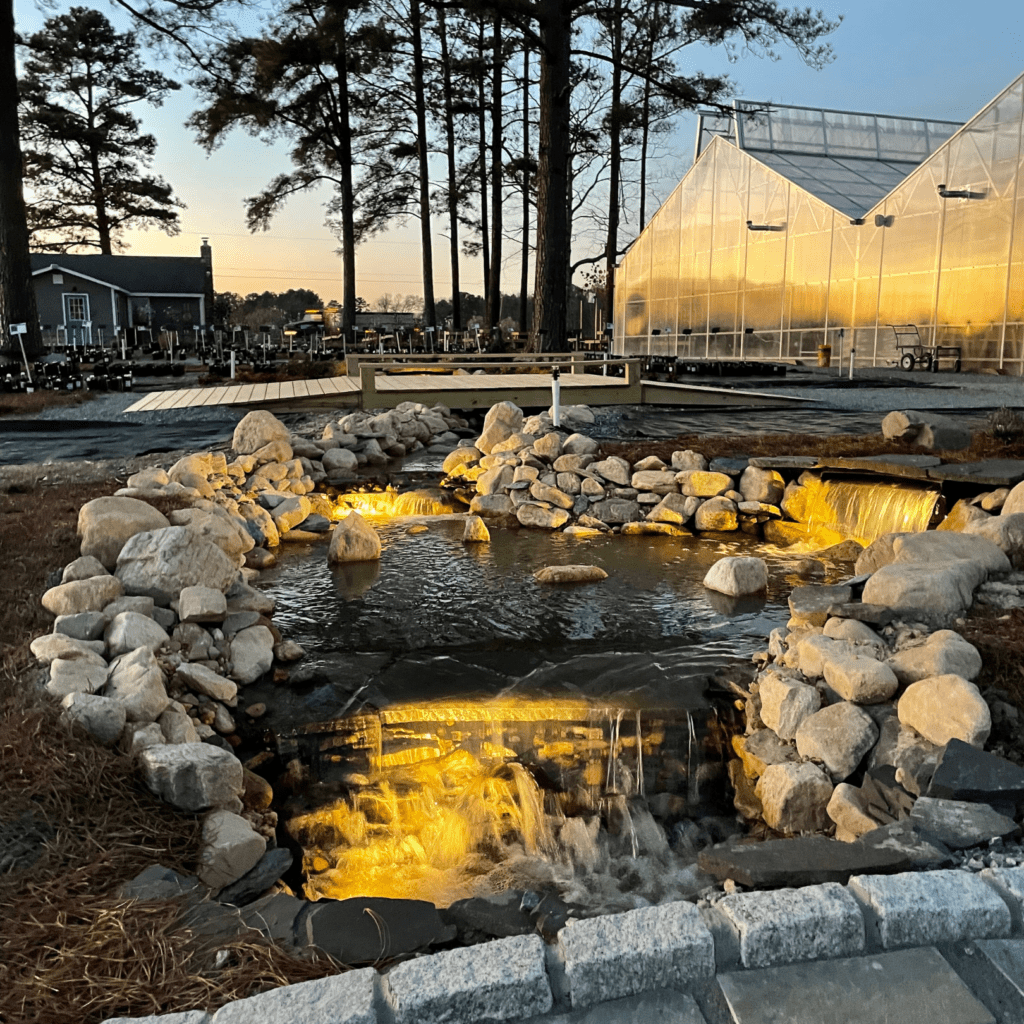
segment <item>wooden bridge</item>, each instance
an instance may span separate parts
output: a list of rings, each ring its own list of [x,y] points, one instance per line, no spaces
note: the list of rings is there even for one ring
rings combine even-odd
[[[455,410],[485,409],[498,402],[510,401],[523,408],[545,408],[551,405],[553,372],[558,370],[562,405],[666,405],[747,408],[783,408],[808,403],[808,399],[774,395],[769,392],[641,380],[639,359],[585,359],[583,353],[548,353],[512,358],[502,355],[442,355],[347,356],[347,376],[258,384],[230,384],[222,386],[154,391],[128,407],[127,413],[228,405],[246,410],[258,408],[289,412],[341,408],[388,409],[410,400],[430,406],[439,403]]]

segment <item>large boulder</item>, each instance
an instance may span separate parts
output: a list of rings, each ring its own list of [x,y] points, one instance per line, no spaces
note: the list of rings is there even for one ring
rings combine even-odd
[[[782,832],[793,833],[822,830],[827,823],[826,809],[833,792],[832,784],[819,767],[809,763],[787,763],[770,765],[758,781],[755,791],[761,802],[764,819],[770,827]]]
[[[290,432],[286,425],[270,412],[265,410],[255,410],[245,415],[235,428],[232,439],[232,449],[239,454],[250,454],[255,453],[268,444],[274,441],[282,441],[286,443],[290,442]]]
[[[696,510],[693,522],[694,528],[700,532],[719,531],[731,532],[737,530],[739,523],[737,503],[726,497],[721,496],[710,498],[703,502]]]
[[[777,470],[748,466],[741,475],[738,488],[745,500],[762,502],[774,505],[778,505],[782,498],[785,488],[785,481]]]
[[[61,703],[66,717],[84,728],[96,741],[109,746],[117,742],[124,728],[126,721],[125,709],[119,702],[103,696],[80,692],[72,692],[64,697]]]
[[[976,648],[957,633],[950,630],[939,630],[929,635],[924,643],[898,652],[888,659],[888,664],[901,684],[905,684],[935,676],[954,674],[973,681],[980,672],[982,665],[981,656]]]
[[[1009,572],[1011,568],[1008,558],[993,541],[984,536],[948,531],[928,531],[923,533],[907,534],[894,539],[893,546],[896,563],[930,563],[957,560],[969,561],[982,566],[989,573]]]
[[[482,433],[476,444],[476,448],[485,455],[490,453],[494,445],[521,431],[523,426],[523,411],[513,403],[507,401],[497,403],[490,408],[486,414]]]
[[[709,498],[718,496],[734,488],[732,477],[722,473],[698,470],[681,470],[673,477],[682,495]]]
[[[226,616],[227,603],[224,595],[220,590],[203,586],[184,587],[179,595],[178,616],[181,623],[221,622]]]
[[[74,560],[66,566],[62,574],[61,583],[67,583],[99,576],[109,575],[108,569],[97,559],[91,555],[85,555]]]
[[[269,670],[273,662],[274,637],[270,630],[264,625],[255,625],[238,631],[230,642],[231,677],[242,685],[254,682]]]
[[[512,466],[505,464],[496,465],[484,471],[478,478],[476,482],[477,493],[481,495],[488,495],[498,493],[504,493],[513,482],[514,471]]]
[[[143,648],[155,651],[170,639],[167,633],[154,619],[132,611],[126,611],[120,613],[113,618],[107,627],[105,637],[108,653],[112,656],[124,654]]]
[[[943,746],[953,738],[982,749],[991,731],[991,715],[987,704],[974,684],[957,675],[948,674],[920,680],[910,685],[899,700],[897,708],[900,721],[914,730],[932,744]]]
[[[871,717],[856,705],[845,700],[822,709],[804,719],[795,735],[797,750],[801,756],[822,762],[836,781],[844,780],[854,771],[879,737],[878,729]]]
[[[471,514],[478,515],[483,518],[502,518],[512,515],[514,510],[512,502],[507,494],[493,494],[489,495],[477,495],[472,498],[469,510]]]
[[[60,584],[47,590],[40,599],[44,608],[56,616],[76,615],[85,612],[99,612],[125,593],[122,581],[114,576],[104,575]]]
[[[266,851],[266,839],[254,831],[247,819],[228,810],[220,809],[209,813],[203,822],[202,839],[197,875],[203,883],[216,891],[238,880],[258,863]]]
[[[198,664],[184,663],[176,669],[173,679],[175,684],[185,687],[193,692],[221,702],[233,702],[237,695],[237,683],[227,679],[205,666]]]
[[[567,523],[570,517],[569,512],[561,508],[547,508],[541,505],[533,503],[527,503],[518,507],[515,512],[516,518],[521,525],[533,528],[552,530],[559,529]]]
[[[111,664],[104,696],[116,701],[125,709],[127,721],[146,723],[156,721],[170,703],[164,685],[163,673],[152,650],[147,647],[141,647],[128,654],[122,655]]]
[[[144,781],[149,789],[168,803],[180,809],[194,812],[213,807],[224,807],[230,809],[240,806],[239,797],[243,790],[243,766],[235,755],[212,744],[200,743],[167,744],[151,747],[141,753],[140,762]]]
[[[769,670],[759,677],[759,694],[761,702],[761,717],[764,724],[784,740],[794,740],[801,722],[819,709],[822,700],[814,687],[790,676]]]
[[[328,564],[379,560],[382,549],[381,540],[373,528],[357,511],[352,511],[346,518],[337,523],[332,534],[327,557]]]
[[[541,583],[570,583],[599,581],[607,578],[607,572],[598,566],[579,564],[569,564],[544,567],[534,573],[534,578]]]
[[[858,655],[847,655],[831,658],[823,663],[823,674],[826,681],[844,700],[859,704],[878,704],[891,698],[898,688],[898,679],[887,665],[872,658]]]
[[[72,660],[80,660],[87,664],[98,666],[106,666],[104,655],[106,648],[104,640],[92,641],[80,640],[61,633],[51,633],[35,638],[30,645],[30,650],[41,664],[48,665],[57,659]]]
[[[157,604],[166,605],[186,587],[200,585],[226,591],[238,575],[238,568],[218,546],[198,536],[189,527],[173,526],[135,535],[126,543],[119,556],[115,576],[123,583],[125,593],[152,597]]]
[[[594,463],[589,467],[590,471],[597,474],[600,478],[618,486],[628,487],[631,479],[631,468],[628,461],[618,456],[610,456],[609,458]]]
[[[678,526],[683,525],[689,521],[701,504],[701,499],[691,496],[686,496],[676,493],[669,493],[664,496],[661,501],[648,512],[646,518],[653,522],[662,522]],[[584,493],[587,493],[586,483],[584,483]]]
[[[902,441],[932,449],[943,449],[958,450],[969,447],[971,443],[971,432],[959,422],[931,411],[895,411],[885,415],[881,425],[883,435],[888,439]]]
[[[672,493],[678,493],[678,488],[675,482],[675,473],[669,471],[647,470],[633,472],[631,479],[631,486],[638,491],[666,495]]]
[[[188,526],[199,536],[215,544],[239,566],[244,560],[244,554],[255,546],[254,540],[244,524],[240,515],[237,519],[218,507],[218,511],[194,508],[171,511],[169,518],[172,525]]]
[[[869,544],[858,556],[854,567],[855,575],[864,575],[873,573],[884,566],[893,562],[895,558],[894,544],[897,539],[906,536],[906,534],[894,532],[881,535]]]
[[[976,562],[961,559],[936,563],[920,562],[894,562],[877,570],[865,584],[862,599],[865,604],[884,606],[900,617],[944,623],[960,615],[972,605],[974,589],[985,580],[988,574],[984,566]],[[944,534],[950,537],[963,537],[958,534]]]
[[[964,532],[986,538],[1003,551],[1015,569],[1024,568],[1024,512],[1007,514],[1004,510],[999,516],[988,516],[984,519],[973,521],[964,528]]]
[[[550,504],[562,509],[572,509],[574,504],[574,498],[553,486],[544,483],[540,480],[535,480],[530,485],[529,494],[539,502]]]
[[[735,598],[764,592],[767,588],[768,578],[767,565],[763,559],[755,557],[728,556],[718,560],[704,577],[703,586]]]
[[[454,449],[444,460],[442,469],[445,474],[451,474],[460,466],[473,464],[481,458],[483,453],[474,446],[465,446]]]
[[[166,517],[147,502],[131,497],[104,496],[85,503],[79,510],[77,531],[81,539],[81,555],[93,555],[108,569],[114,569],[119,554],[126,541],[136,534],[164,528],[170,525]]]

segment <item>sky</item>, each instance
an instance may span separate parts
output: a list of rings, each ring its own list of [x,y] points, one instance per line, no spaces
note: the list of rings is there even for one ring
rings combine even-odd
[[[720,49],[700,48],[688,54],[682,69],[730,75],[741,98],[864,112],[967,121],[1024,71],[1024,14],[1018,0],[990,0],[972,5],[942,0],[828,0],[820,5],[829,17],[844,16],[842,25],[829,37],[836,59],[823,70],[808,69],[793,50],[781,47],[778,61],[740,52],[731,63]],[[209,156],[197,144],[184,124],[196,101],[187,85],[157,109],[140,107],[137,111],[146,129],[157,136],[158,147],[153,169],[168,181],[187,208],[181,212],[181,234],[170,238],[157,230],[129,232],[125,237],[131,255],[198,255],[201,237],[208,236],[213,249],[216,290],[243,293],[309,287],[327,301],[342,298],[341,267],[337,241],[323,225],[325,195],[309,194],[292,199],[266,233],[250,234],[245,225],[243,199],[260,191],[273,176],[290,169],[285,142],[269,147],[238,132]],[[371,303],[383,293],[423,294],[417,221],[364,242],[357,252],[357,293]],[[664,145],[651,213],[692,164],[696,117],[685,114]],[[15,0],[16,25],[22,34],[37,30],[54,11],[35,0]],[[440,299],[451,295],[446,239],[435,222],[435,295]],[[483,294],[480,260],[462,259],[462,291]],[[503,291],[517,292],[521,267],[516,252],[503,265]],[[121,29],[128,27],[118,9],[99,0],[95,4]],[[163,71],[185,84],[188,76],[167,63]]]

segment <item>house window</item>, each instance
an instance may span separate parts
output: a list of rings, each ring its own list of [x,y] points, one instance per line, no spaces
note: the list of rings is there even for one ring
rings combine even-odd
[[[68,295],[67,302],[68,319],[82,321],[86,320],[88,315],[87,304],[85,296],[79,295]]]
[[[63,274],[59,273],[54,273],[52,276],[52,283],[56,285],[61,285],[64,281]]]

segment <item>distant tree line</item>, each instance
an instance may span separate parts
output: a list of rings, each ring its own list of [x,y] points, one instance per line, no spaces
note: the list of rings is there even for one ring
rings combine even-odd
[[[727,77],[694,72],[690,51],[703,43],[775,57],[778,44],[789,44],[812,66],[829,61],[832,51],[819,41],[837,24],[818,11],[784,8],[775,0],[276,0],[261,4],[238,0],[119,0],[151,33],[176,47],[202,99],[189,121],[201,145],[212,150],[236,127],[264,140],[289,144],[292,168],[246,202],[250,229],[265,230],[294,194],[327,185],[327,222],[339,239],[343,265],[343,327],[351,328],[357,305],[355,264],[359,242],[410,218],[420,221],[424,322],[435,326],[433,222],[448,239],[454,327],[465,323],[458,259],[466,251],[482,261],[486,324],[502,320],[501,270],[510,261],[522,266],[516,321],[530,324],[533,347],[558,344],[567,332],[571,274],[581,267],[603,265],[607,290],[615,263],[651,208],[650,167],[657,140],[680,111],[702,106],[724,107],[734,85]],[[17,216],[19,182],[0,176],[0,244]],[[0,161],[18,148],[17,132],[1,109],[10,105],[0,70]],[[0,10],[0,64],[13,54],[13,23],[6,33]],[[7,318],[5,280],[0,271],[0,314]],[[16,259],[24,247],[13,231],[11,252]],[[535,270],[532,290],[525,274],[531,260]],[[249,7],[246,18],[232,17],[239,6]]]

